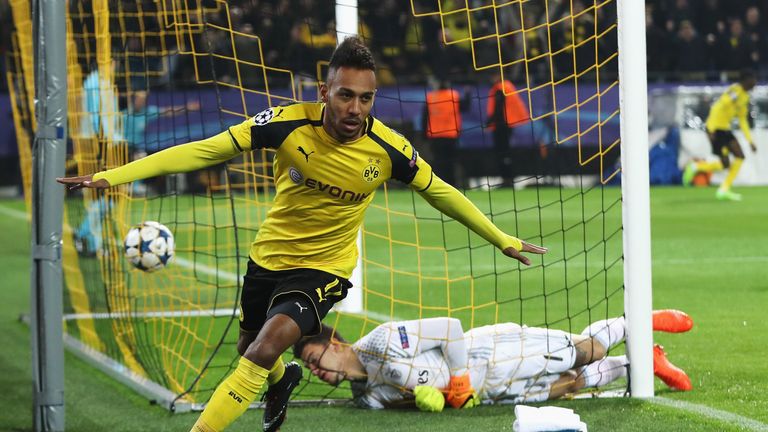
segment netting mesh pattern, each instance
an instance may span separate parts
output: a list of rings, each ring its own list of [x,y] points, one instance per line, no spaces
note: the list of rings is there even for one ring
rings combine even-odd
[[[325,320],[354,342],[385,321],[440,316],[459,317],[465,328],[508,322],[579,332],[589,322],[623,313],[621,191],[607,186],[618,174],[618,96],[615,1],[411,1],[359,2],[360,34],[373,49],[378,63],[379,89],[373,115],[406,134],[427,159],[440,157],[441,149],[424,139],[420,124],[428,81],[453,81],[470,96],[459,143],[466,157],[455,162],[463,176],[466,195],[504,231],[551,249],[525,269],[458,223],[446,218],[409,190],[391,184],[378,192],[368,211],[362,233],[362,283],[363,311],[333,313]],[[191,402],[205,402],[219,381],[235,367],[240,285],[249,246],[269,210],[274,194],[271,151],[251,151],[225,164],[198,172],[122,185],[102,193],[85,192],[67,193],[64,250],[66,333]],[[67,7],[67,64],[70,153],[67,162],[68,175],[83,175],[118,166],[162,149],[211,136],[269,106],[316,98],[336,39],[333,8],[316,2],[273,2],[71,0]],[[8,75],[26,194],[30,195],[31,139],[34,133],[32,35],[28,0],[13,3],[15,29]],[[493,75],[516,84],[503,92],[519,98],[527,116],[515,129],[511,150],[535,148],[534,166],[522,170],[513,157],[498,173],[486,109]],[[177,256],[169,268],[150,274],[131,269],[123,257],[122,239],[132,225],[151,219],[167,225],[176,236]],[[349,398],[349,386],[330,387],[311,377],[303,382],[297,398]],[[486,176],[503,178],[503,188]]]

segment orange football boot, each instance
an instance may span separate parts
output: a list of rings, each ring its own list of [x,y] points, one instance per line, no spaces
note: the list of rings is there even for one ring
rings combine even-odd
[[[683,311],[671,309],[666,309],[664,310],[654,310],[652,316],[653,330],[674,333],[688,332],[693,326],[693,322],[690,316]]]
[[[689,377],[684,371],[670,362],[667,358],[662,346],[655,343],[653,352],[654,374],[662,380],[665,384],[674,389],[684,391],[689,391],[693,388]]]

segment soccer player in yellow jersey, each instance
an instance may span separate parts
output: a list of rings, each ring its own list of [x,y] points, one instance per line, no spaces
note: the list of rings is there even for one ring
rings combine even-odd
[[[270,385],[265,395],[264,431],[275,431],[283,421],[289,396],[302,377],[301,367],[295,363],[283,364],[281,354],[304,336],[319,333],[321,321],[335,303],[343,299],[351,285],[348,280],[357,261],[356,236],[375,191],[385,180],[395,179],[407,184],[438,210],[459,221],[497,247],[506,255],[527,265],[531,262],[521,252],[543,254],[547,249],[520,240],[501,231],[463,195],[439,178],[405,138],[370,115],[376,91],[375,64],[371,53],[358,38],[348,38],[338,46],[331,58],[326,82],[321,87],[322,101],[270,108],[214,137],[170,148],[121,167],[87,176],[57,179],[71,188],[104,188],[158,175],[190,171],[223,162],[249,150],[268,148],[276,150],[273,165],[276,190],[274,202],[251,247],[247,271],[244,277],[238,350],[241,356],[236,370],[220,383],[193,428],[194,432],[221,431],[243,413],[259,393],[266,381]],[[456,386],[468,385],[468,379],[455,381]]]
[[[739,82],[730,86],[712,106],[706,122],[706,128],[713,152],[720,160],[710,161],[691,162],[686,168],[683,174],[683,185],[689,185],[697,172],[712,172],[730,168],[725,180],[718,189],[716,197],[722,200],[741,201],[741,195],[731,191],[731,186],[739,171],[745,157],[741,147],[731,131],[731,124],[734,119],[738,119],[740,127],[753,152],[757,150],[752,138],[751,132],[747,118],[749,107],[749,93],[756,84],[756,76],[753,70],[745,70],[741,72]],[[733,153],[733,161],[728,157]]]

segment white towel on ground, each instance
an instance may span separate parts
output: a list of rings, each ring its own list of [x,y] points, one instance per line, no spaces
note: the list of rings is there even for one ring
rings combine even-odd
[[[587,432],[587,425],[581,421],[579,416],[569,409],[549,406],[537,408],[521,405],[515,406],[515,415],[516,419],[513,425],[514,432],[537,432],[570,431]]]

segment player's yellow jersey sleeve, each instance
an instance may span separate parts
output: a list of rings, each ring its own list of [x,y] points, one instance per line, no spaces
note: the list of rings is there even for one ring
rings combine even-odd
[[[227,131],[206,139],[172,147],[119,167],[94,174],[93,180],[106,179],[110,185],[114,186],[138,180],[162,175],[192,171],[224,162],[238,155],[243,151],[233,139],[231,134]]]
[[[391,172],[389,178],[396,180],[409,185],[416,190],[421,190],[428,186],[432,173],[432,169],[427,162],[422,159],[407,138],[378,121],[374,122],[368,133],[372,140],[381,146],[386,152],[391,162]]]
[[[391,177],[407,184],[435,208],[450,217],[458,221],[490,243],[503,250],[510,246],[518,250],[522,249],[522,242],[517,238],[503,232],[468,199],[456,189],[435,175],[431,167],[418,153],[408,140],[392,131],[388,135],[385,131],[380,134],[387,137],[387,142],[392,144],[388,150],[392,164],[392,172]]]
[[[93,180],[104,178],[113,186],[137,180],[168,174],[192,171],[224,162],[248,150],[267,148],[277,149],[292,131],[301,126],[312,122],[307,118],[304,104],[293,105],[269,108],[213,137],[169,148],[117,168],[95,174]]]
[[[752,142],[751,131],[747,119],[750,98],[748,93],[742,88],[740,84],[733,84],[724,92],[712,106],[706,122],[706,127],[709,132],[720,130],[731,130],[731,124],[734,119],[738,119],[742,131],[749,142]]]

